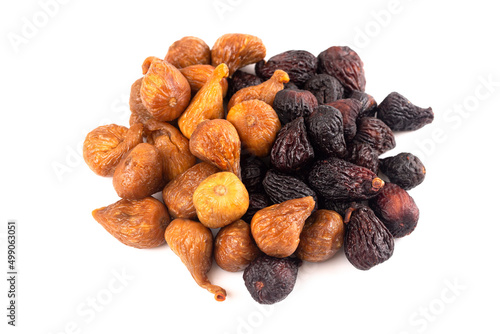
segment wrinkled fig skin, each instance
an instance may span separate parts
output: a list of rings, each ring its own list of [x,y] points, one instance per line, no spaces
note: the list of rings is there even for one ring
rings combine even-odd
[[[242,271],[257,257],[262,253],[258,248],[251,235],[250,226],[242,220],[238,220],[220,229],[215,239],[214,258],[219,267],[227,271],[233,272]]]
[[[262,182],[265,176],[268,169],[265,163],[259,158],[252,156],[245,156],[241,161],[241,179],[247,189],[251,193],[264,191],[263,190]]]
[[[394,249],[394,241],[393,237],[389,231],[370,208],[364,206],[354,209],[346,214],[346,230],[344,242],[344,249],[346,257],[353,266],[361,270],[367,270],[387,260],[392,256]]]
[[[373,147],[374,150],[380,155],[392,149],[396,146],[396,143],[394,135],[392,131],[384,122],[377,118],[371,117],[364,117],[359,120],[357,126],[357,131],[356,135],[353,140],[357,142],[365,143]]]
[[[349,144],[347,158],[346,160],[356,165],[361,166],[367,168],[376,174],[378,173],[379,169],[379,160],[377,152],[370,145],[363,143],[357,142]]]
[[[103,208],[97,209],[92,212],[94,219],[102,225],[108,232],[125,245],[137,248],[153,248],[161,245],[165,242],[164,237],[165,230],[169,223],[170,219],[166,207],[159,201],[152,197],[147,197],[141,200],[130,200],[122,199],[115,203]]]
[[[376,113],[377,109],[377,103],[375,99],[370,95],[364,92],[357,90],[353,90],[350,96],[350,99],[356,100],[360,102],[361,104],[359,115],[360,118],[365,117],[374,117]]]
[[[100,176],[112,176],[121,159],[133,148],[143,141],[143,125],[139,123],[133,125],[128,130],[126,127],[114,124],[101,126],[93,130],[86,136],[83,147],[83,157],[85,162],[93,172]]]
[[[180,71],[186,78],[190,84],[192,97],[194,97],[199,90],[206,84],[213,73],[215,69],[212,65],[197,64],[199,65],[193,65],[180,69]],[[220,84],[222,88],[223,96],[225,96],[227,92],[228,88],[228,82],[226,78],[221,78]]]
[[[313,262],[323,262],[333,257],[343,245],[344,237],[344,223],[341,215],[334,211],[321,209],[315,212],[307,219],[300,237],[300,242],[296,252],[296,256],[304,261]]]
[[[135,147],[121,160],[116,169],[113,176],[113,185],[119,197],[131,200],[139,200],[151,195],[161,190],[165,184],[163,173],[162,159],[159,150],[154,146],[147,143],[141,143]]]
[[[165,60],[180,69],[193,65],[202,64],[210,64],[211,60],[211,54],[209,46],[201,39],[193,36],[186,36],[175,42],[169,47]]]
[[[352,141],[356,134],[357,130],[357,122],[361,108],[361,104],[359,101],[351,99],[342,99],[326,104],[337,109],[342,113],[344,130],[344,136],[347,143]]]
[[[368,199],[378,194],[384,185],[384,181],[376,176],[377,175],[368,169],[334,157],[316,161],[309,173],[308,178],[308,184],[320,195],[329,200],[336,201],[355,201]]]
[[[393,183],[387,183],[378,195],[370,200],[370,206],[384,224],[395,238],[399,238],[410,234],[415,228],[418,222],[419,216],[419,210],[411,196],[403,189]]]
[[[312,196],[315,202],[318,200],[315,192],[305,183],[293,176],[289,175],[273,170],[269,170],[266,175],[263,181],[263,185],[266,193],[274,204],[282,203],[288,200],[310,196]]]
[[[403,152],[395,156],[385,158],[380,160],[380,169],[389,179],[393,183],[398,185],[405,190],[409,190],[422,183],[425,178],[426,170],[420,159],[416,156],[410,153]]]
[[[211,283],[208,278],[207,274],[211,268],[212,264],[212,255],[214,243],[212,232],[206,227],[200,223],[191,220],[178,218],[172,221],[165,231],[165,240],[174,253],[179,257],[187,268],[198,285],[212,293],[217,301],[224,301],[226,297],[226,291],[222,288]]]
[[[252,262],[245,270],[243,276],[245,284],[253,299],[260,304],[273,304],[283,300],[290,294],[294,287],[298,273],[298,269],[301,264],[301,260],[296,258],[276,258],[265,255],[261,255]]]
[[[284,89],[276,94],[273,104],[273,107],[277,114],[282,125],[286,124],[299,117],[307,117],[318,108],[318,102],[315,96],[310,92],[306,90],[292,89]]]
[[[142,102],[140,95],[140,91],[143,79],[142,77],[137,80],[132,84],[131,89],[129,101],[129,105],[131,113],[129,120],[129,125],[131,126],[137,123],[145,124],[148,120],[152,118],[151,113],[147,109]]]
[[[403,96],[396,92],[392,92],[381,102],[377,109],[377,117],[385,123],[394,131],[411,131],[419,129],[432,122],[434,118],[434,114],[431,108],[424,109],[416,106]]]
[[[363,67],[363,63],[357,53],[348,47],[346,46],[332,46],[318,55],[318,72],[328,74],[337,78],[348,91],[357,90],[364,91],[365,89],[366,81]]]
[[[238,69],[228,81],[229,83],[229,89],[227,95],[229,99],[238,91],[244,88],[261,84],[263,82],[262,79],[255,75],[239,70]]]
[[[344,89],[342,85],[339,80],[332,76],[327,74],[317,74],[310,78],[303,88],[313,93],[317,100],[319,104],[326,104],[343,98],[344,94]]]
[[[255,192],[257,193],[250,193],[249,196],[249,206],[245,214],[242,218],[245,222],[251,222],[252,219],[255,214],[256,213],[260,210],[265,208],[273,204],[266,193],[261,192],[263,193]]]
[[[307,127],[308,133],[314,148],[326,157],[334,156],[341,158],[346,155],[346,144],[344,136],[343,116],[341,112],[333,107],[326,105],[322,105],[307,118]]]
[[[290,50],[271,57],[268,61],[262,60],[255,65],[255,73],[264,80],[268,80],[272,76],[275,71],[279,69],[287,72],[290,78],[290,81],[300,87],[304,85],[309,79],[312,76],[316,73],[317,65],[317,57],[307,51],[301,50]]]

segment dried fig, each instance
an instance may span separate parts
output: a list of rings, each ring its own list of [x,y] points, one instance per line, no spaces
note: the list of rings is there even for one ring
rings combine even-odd
[[[341,112],[343,121],[344,131],[344,135],[346,142],[350,142],[355,137],[357,130],[357,124],[358,116],[360,112],[362,106],[360,102],[356,100],[348,98],[350,99],[342,99],[326,104],[333,107]]]
[[[208,278],[207,274],[211,268],[212,264],[213,240],[213,236],[211,231],[201,223],[186,219],[177,218],[170,223],[165,232],[165,240],[174,253],[179,257],[187,268],[198,285],[212,293],[217,301],[224,301],[226,297],[226,291],[222,288],[211,283]]]
[[[191,98],[191,91],[190,86],[187,80],[177,68],[171,64],[161,59],[154,57],[148,57],[144,62],[142,66],[144,76],[140,91],[141,99],[144,105],[153,117],[160,121],[171,121],[177,119],[186,108]]]
[[[93,130],[86,136],[83,147],[83,156],[84,160],[93,172],[101,176],[112,176],[117,166],[124,155],[137,145],[143,141],[143,124],[135,124],[129,129],[123,126],[112,124],[98,127]]]
[[[253,216],[251,223],[251,230],[258,247],[267,255],[282,258],[292,255],[295,251],[300,241],[300,234],[303,228],[305,221],[309,216],[313,210],[316,204],[312,196],[289,200],[260,210]]]
[[[285,89],[276,93],[275,98],[273,103],[273,107],[277,114],[282,124],[283,125],[290,122],[299,117],[308,117],[318,106],[318,102],[315,96],[310,92],[306,90],[292,89]]]
[[[197,64],[199,65],[193,65],[180,69],[180,72],[185,76],[189,83],[191,88],[191,93],[193,97],[203,86],[208,80],[214,71],[215,68],[210,65]],[[223,95],[225,97],[228,89],[228,82],[226,78],[224,78],[219,82],[222,87]]]
[[[359,118],[366,117],[374,117],[376,113],[378,104],[377,103],[373,96],[370,95],[365,92],[357,90],[353,90],[350,95],[349,99],[358,100],[361,104],[361,105],[359,113]]]
[[[304,88],[312,93],[316,98],[319,104],[326,104],[343,98],[344,94],[344,88],[340,81],[334,77],[330,75],[322,73],[324,74],[317,74],[310,78],[305,84]]]
[[[272,76],[275,71],[279,69],[287,72],[290,78],[290,81],[301,87],[312,76],[316,73],[317,65],[317,57],[307,51],[301,50],[290,50],[274,56],[270,58],[267,62],[263,60],[259,62],[255,65],[255,71],[257,75],[267,81]]]
[[[278,132],[281,128],[281,124],[277,115],[273,108],[265,102],[258,100],[248,100],[235,105],[229,111],[227,115],[227,120],[232,123],[238,132],[243,147],[248,150],[251,154],[261,157],[267,156],[270,151]]]
[[[396,92],[392,92],[381,102],[377,109],[377,118],[381,119],[386,124],[394,131],[413,131],[421,128],[426,125],[431,123],[434,119],[434,114],[432,108],[423,109],[410,102],[407,98]]]
[[[318,72],[328,74],[338,79],[346,89],[350,91],[355,90],[365,91],[366,80],[363,67],[363,63],[357,53],[348,47],[346,46],[332,46],[318,55]]]
[[[245,187],[238,177],[234,173],[228,172],[220,172],[209,176],[199,184],[193,195],[193,202],[198,218],[203,225],[212,228],[217,228],[225,226],[241,218],[247,210],[249,205],[249,196]]]
[[[334,156],[342,158],[346,153],[346,146],[344,134],[343,118],[341,112],[333,107],[326,105],[320,105],[307,119],[307,126],[308,134],[312,144],[316,151],[327,157]]]
[[[263,191],[262,182],[265,176],[268,169],[266,165],[262,159],[250,155],[245,157],[241,161],[241,179],[247,189],[250,193]]]
[[[394,135],[392,131],[384,122],[377,118],[371,117],[364,117],[359,120],[357,126],[357,131],[356,135],[353,140],[356,142],[359,142],[367,144],[373,147],[374,150],[380,155],[392,149],[396,146],[396,143]]]
[[[426,170],[424,165],[418,157],[410,153],[402,152],[395,156],[385,158],[380,160],[380,170],[388,177],[390,181],[398,185],[405,190],[409,190],[422,183],[425,178]]]
[[[211,54],[209,46],[201,39],[193,36],[186,36],[175,42],[170,46],[166,55],[165,60],[180,69],[193,65],[202,64],[211,64]]]
[[[238,91],[244,88],[251,86],[255,86],[260,84],[264,81],[257,76],[250,73],[245,72],[241,70],[237,70],[228,81],[229,83],[229,88],[228,92],[227,97],[230,98]]]
[[[140,95],[140,91],[143,79],[144,78],[140,78],[133,83],[130,94],[129,103],[131,114],[129,121],[129,125],[131,126],[137,123],[141,123],[143,124],[153,117],[152,116],[142,102]]]
[[[94,219],[102,225],[108,232],[125,245],[137,248],[152,248],[161,245],[165,242],[164,237],[165,230],[169,223],[170,219],[166,207],[159,201],[152,197],[147,197],[140,200],[132,200],[122,199],[117,202],[106,207],[95,209],[92,213]]]
[[[217,264],[226,271],[235,272],[244,270],[261,252],[255,243],[251,235],[250,226],[242,220],[238,220],[220,229],[215,238],[214,257]]]

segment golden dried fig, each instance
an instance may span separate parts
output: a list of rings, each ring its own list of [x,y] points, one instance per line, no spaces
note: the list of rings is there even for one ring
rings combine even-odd
[[[193,36],[186,36],[175,42],[170,46],[166,55],[165,60],[180,69],[191,65],[202,64],[211,64],[211,54],[209,46],[201,39]]]
[[[165,232],[165,240],[174,253],[179,257],[187,268],[198,285],[212,293],[217,301],[224,301],[226,297],[226,291],[222,288],[216,285],[211,284],[207,276],[207,274],[211,268],[212,264],[213,236],[211,231],[201,223],[186,219],[177,218],[170,223]]]
[[[178,123],[181,132],[189,139],[196,128],[200,123],[206,120],[224,118],[223,94],[223,90],[220,83],[223,78],[227,77],[228,73],[228,68],[224,63],[215,68],[212,74],[208,79],[206,83],[194,97],[188,107],[180,117]]]
[[[300,237],[300,242],[296,252],[296,256],[303,260],[311,262],[323,262],[333,257],[342,246],[344,238],[344,224],[343,217],[334,211],[322,209],[313,213],[306,221]]]
[[[216,263],[223,269],[231,272],[235,272],[243,270],[256,258],[261,254],[261,252],[252,237],[249,224],[248,224],[242,220],[238,220],[220,229],[215,239],[214,256]]]
[[[217,228],[225,226],[241,218],[246,212],[249,206],[249,195],[244,185],[241,181],[234,173],[228,172],[220,172],[209,176],[199,184],[193,195],[193,202],[199,221],[204,225],[210,228]]]
[[[94,219],[102,225],[108,232],[125,245],[137,248],[153,248],[163,244],[165,242],[164,237],[165,230],[169,223],[170,219],[166,207],[159,201],[152,197],[147,197],[140,200],[132,200],[122,199],[111,205],[97,209],[92,212]]]
[[[180,69],[180,72],[185,76],[189,83],[191,88],[191,95],[194,96],[203,86],[208,80],[212,74],[215,68],[211,65],[197,64],[199,65],[193,65]],[[228,89],[228,83],[226,78],[223,78],[220,82],[223,92],[223,97],[225,97]]]
[[[233,95],[228,103],[228,111],[235,105],[244,101],[251,100],[255,99],[263,101],[272,106],[277,92],[284,89],[284,83],[289,82],[289,77],[287,73],[281,70],[276,70],[271,78],[261,84],[254,86],[250,86],[242,89],[238,91]]]
[[[189,149],[189,143],[188,139],[184,137],[180,131],[169,123],[161,122],[151,118],[146,124],[146,129],[152,133],[148,137],[148,143],[153,144],[159,151],[162,158],[163,174],[165,181],[171,180],[196,164],[196,158],[191,153]]]
[[[137,123],[141,123],[143,124],[153,117],[146,108],[142,102],[140,95],[140,91],[143,79],[141,78],[132,83],[129,101],[130,111],[131,109],[131,115],[129,121],[130,126],[131,126]],[[146,132],[147,135],[147,129]]]
[[[144,62],[142,66],[144,76],[140,91],[141,100],[146,108],[155,119],[162,121],[171,121],[177,119],[187,107],[191,98],[191,93],[190,86],[187,80],[175,66],[161,59],[154,57],[148,57]]]
[[[281,128],[281,124],[277,115],[273,108],[268,104],[259,100],[249,100],[237,104],[231,108],[227,115],[227,120],[233,124],[239,135],[243,147],[256,156],[263,157],[269,154],[277,134]]]
[[[252,235],[258,246],[263,252],[270,256],[281,258],[289,256],[293,254],[299,245],[301,232],[305,222],[315,207],[315,201],[310,195],[306,197],[290,200],[259,210],[253,217],[251,223],[251,229]]]
[[[113,176],[113,185],[117,193],[121,198],[133,200],[139,200],[160,191],[165,183],[162,174],[162,160],[159,150],[154,146],[147,143],[141,143],[135,147],[121,160],[116,169]]]
[[[99,127],[93,130],[86,136],[83,147],[83,158],[92,171],[101,176],[112,176],[117,166],[124,155],[137,145],[143,142],[143,124],[135,124],[129,129],[123,126],[114,124],[99,126]]]
[[[229,68],[230,77],[238,69],[250,64],[252,64],[264,59],[266,55],[266,49],[261,39],[252,35],[232,33],[230,34],[226,34],[218,38],[211,50],[212,64],[214,67],[224,62]]]
[[[224,171],[228,171],[232,172],[241,178],[240,158],[241,148],[241,143],[237,131],[229,121],[222,119],[215,119],[213,120],[207,120],[199,124],[192,136],[189,143],[190,149],[193,155],[204,161],[212,164]]]
[[[171,216],[174,218],[183,218],[194,219],[197,217],[195,208],[193,202],[193,195],[196,189],[205,178],[215,173],[220,172],[218,168],[208,163],[202,162],[190,168],[167,184],[162,192],[163,200],[167,207]]]

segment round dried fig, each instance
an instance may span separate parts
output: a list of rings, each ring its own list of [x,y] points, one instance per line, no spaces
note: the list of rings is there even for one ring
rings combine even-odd
[[[165,60],[180,69],[191,65],[202,64],[210,64],[211,58],[211,54],[209,46],[201,39],[193,36],[186,36],[175,42],[170,46],[166,55]]]

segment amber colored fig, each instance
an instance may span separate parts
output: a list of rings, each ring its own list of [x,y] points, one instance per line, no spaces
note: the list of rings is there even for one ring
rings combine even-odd
[[[83,156],[84,160],[93,172],[101,176],[112,176],[117,166],[124,155],[137,145],[143,141],[143,124],[135,124],[129,129],[123,126],[112,124],[98,127],[93,130],[86,136],[83,147]]]
[[[289,256],[293,254],[299,245],[301,233],[305,222],[315,207],[316,204],[312,196],[289,200],[260,210],[253,216],[251,223],[251,232],[259,248],[265,253],[270,256],[281,258]]]
[[[209,282],[207,275],[211,268],[212,264],[212,254],[214,245],[212,231],[200,223],[191,220],[178,218],[173,220],[166,229],[165,234],[165,240],[174,253],[179,257],[187,268],[198,285],[212,293],[217,301],[224,301],[226,297],[226,291],[222,288]]]
[[[223,96],[224,97],[221,81],[228,76],[228,68],[224,63],[215,68],[212,74],[208,79],[205,85],[198,91],[185,111],[179,118],[178,123],[180,129],[184,136],[190,139],[192,134],[200,123],[206,120],[224,118]]]
[[[211,65],[200,64],[196,65],[193,65],[180,69],[180,72],[185,76],[189,83],[191,88],[191,93],[193,97],[203,86],[208,80],[214,71],[215,68]],[[220,81],[223,91],[223,96],[225,96],[227,92],[228,88],[228,82],[226,78],[224,78]]]
[[[144,105],[153,117],[160,121],[171,121],[177,119],[189,104],[191,97],[191,91],[190,86],[187,80],[175,66],[161,59],[154,57],[148,57],[144,62],[142,66],[144,76],[140,91],[141,99]]]
[[[228,172],[219,172],[209,176],[199,184],[193,195],[193,202],[198,218],[203,225],[212,228],[217,228],[225,226],[241,218],[245,213],[249,206],[249,196],[245,187],[239,178],[234,173]]]
[[[257,246],[251,234],[250,225],[242,220],[238,220],[220,229],[215,239],[214,256],[216,263],[223,269],[227,271],[234,272],[244,270],[261,252]]]
[[[240,161],[241,145],[237,130],[229,121],[222,119],[215,119],[213,120],[207,120],[199,124],[193,134],[189,143],[192,154],[204,161],[212,164],[224,171],[229,171],[235,173],[240,179],[241,175]]]
[[[237,104],[230,109],[227,116],[227,120],[232,123],[238,132],[243,147],[248,150],[251,154],[261,157],[267,156],[271,149],[277,134],[281,128],[281,124],[277,115],[273,108],[265,102],[258,100],[250,100]]]
[[[116,169],[113,176],[113,185],[117,193],[121,198],[133,200],[141,199],[151,195],[161,190],[165,183],[163,178],[162,159],[159,150],[154,146],[147,143],[141,143],[135,147],[121,160]]]
[[[140,95],[140,91],[143,79],[142,77],[137,80],[132,84],[131,89],[129,101],[129,105],[131,112],[129,121],[129,125],[131,126],[137,123],[141,123],[143,124],[153,117],[152,116],[142,102]],[[146,132],[147,135],[147,129]]]
[[[228,111],[235,105],[244,101],[257,99],[267,103],[272,106],[277,92],[284,89],[284,83],[289,82],[289,77],[287,73],[281,70],[276,70],[271,78],[261,84],[254,86],[247,87],[240,90],[233,95],[228,103]]]
[[[148,137],[148,142],[156,147],[159,151],[162,158],[163,174],[165,181],[171,180],[196,164],[196,158],[191,153],[189,149],[189,143],[188,139],[184,137],[180,131],[169,123],[162,122],[152,119],[146,122],[146,127],[151,133]]]
[[[189,66],[199,64],[210,64],[211,60],[211,54],[209,46],[201,39],[193,36],[186,36],[175,42],[170,46],[166,55],[165,60],[180,69]]]
[[[296,252],[296,256],[304,261],[315,262],[323,262],[333,257],[343,245],[344,233],[344,226],[343,217],[334,211],[322,209],[313,213],[306,221],[300,237],[300,242]]]
[[[108,232],[125,245],[137,248],[153,248],[163,244],[165,242],[164,237],[165,230],[170,221],[166,207],[159,201],[152,197],[147,197],[140,200],[132,200],[122,199],[111,205],[97,209],[92,212],[94,219],[102,225]]]
[[[194,219],[197,217],[195,208],[193,202],[193,194],[200,183],[207,177],[215,173],[220,172],[218,168],[208,163],[202,162],[190,168],[180,175],[175,178],[166,185],[162,193],[163,200],[167,207],[170,214],[173,218],[183,218]]]
[[[211,50],[212,65],[215,66],[225,63],[229,68],[229,77],[238,69],[250,64],[256,63],[261,60],[266,56],[266,49],[261,39],[251,35],[246,34],[230,33],[222,36],[217,39]]]

